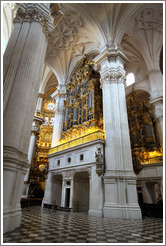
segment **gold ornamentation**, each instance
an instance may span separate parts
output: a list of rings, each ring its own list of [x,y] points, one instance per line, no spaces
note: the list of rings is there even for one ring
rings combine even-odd
[[[67,81],[66,86],[67,97],[66,97],[64,117],[63,129],[63,133],[61,134],[61,138],[60,142],[62,143],[73,140],[73,139],[81,137],[94,131],[103,129],[102,112],[102,92],[100,88],[99,73],[94,70],[93,67],[94,62],[84,57],[81,62],[81,63],[77,68],[71,79]]]
[[[130,94],[127,98],[127,106],[129,125],[131,145],[132,151],[134,170],[137,174],[141,169],[141,164],[148,164],[162,161],[162,152],[159,145],[155,132],[154,125],[154,121],[153,108],[150,102],[148,94],[145,92],[137,91],[139,92],[134,92]]]

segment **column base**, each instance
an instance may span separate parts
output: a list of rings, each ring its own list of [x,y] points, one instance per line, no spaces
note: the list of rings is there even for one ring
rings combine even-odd
[[[103,217],[103,212],[102,211],[94,210],[89,210],[88,213],[89,215],[99,217]]]
[[[3,219],[3,233],[5,233],[11,231],[20,226],[22,211],[21,213],[21,208],[15,211],[12,211],[4,212]]]
[[[142,219],[142,215],[141,210],[139,206],[127,206],[111,205],[104,205],[103,211],[104,217],[112,218],[129,219]]]

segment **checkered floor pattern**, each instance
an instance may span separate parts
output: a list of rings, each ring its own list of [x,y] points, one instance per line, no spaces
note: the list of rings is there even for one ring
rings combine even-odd
[[[141,220],[128,220],[116,219],[100,218],[88,215],[84,213],[78,212],[71,212],[55,211],[51,209],[38,207],[29,207],[22,210],[23,213],[22,216],[21,226],[13,231],[9,233],[4,234],[3,241],[5,244],[11,243],[34,243],[38,244],[47,243],[115,243],[163,243],[163,220],[160,218],[153,218],[147,217]]]

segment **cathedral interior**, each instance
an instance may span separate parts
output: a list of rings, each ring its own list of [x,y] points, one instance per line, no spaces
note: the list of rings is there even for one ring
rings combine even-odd
[[[110,2],[48,3],[2,2],[3,14],[2,19],[3,35],[2,39],[3,71],[3,222],[4,243],[142,243],[163,243],[163,205],[164,201],[163,184],[163,35],[163,14],[164,2],[156,3],[132,2],[116,3]]]

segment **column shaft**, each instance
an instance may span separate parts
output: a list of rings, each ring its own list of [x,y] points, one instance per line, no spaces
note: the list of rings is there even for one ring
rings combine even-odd
[[[141,219],[141,212],[138,205],[136,189],[136,177],[133,170],[129,132],[126,104],[124,83],[125,77],[124,63],[128,60],[122,50],[113,47],[109,47],[102,51],[95,60],[101,67],[100,73],[103,92],[103,115],[104,119],[105,141],[105,165],[104,184],[105,200],[103,212],[105,217],[131,219]]]
[[[37,5],[40,9],[40,17],[44,9],[43,5],[41,9],[41,4],[21,4],[17,12],[16,24],[15,25],[4,56],[4,122],[3,126],[4,140],[4,160],[3,164],[4,168],[4,174],[3,178],[4,184],[4,233],[11,230],[20,225],[21,213],[20,201],[24,178],[26,172],[28,167],[27,158],[28,148],[33,117],[35,112],[36,100],[39,88],[40,81],[42,73],[47,45],[47,41],[43,32],[41,24],[37,14]],[[44,16],[48,14],[50,10],[45,9]]]
[[[28,159],[29,167],[27,172],[24,178],[24,182],[28,182],[29,178],[30,168],[32,161],[34,150],[36,140],[36,136],[33,132],[30,139],[30,141],[28,153]]]

